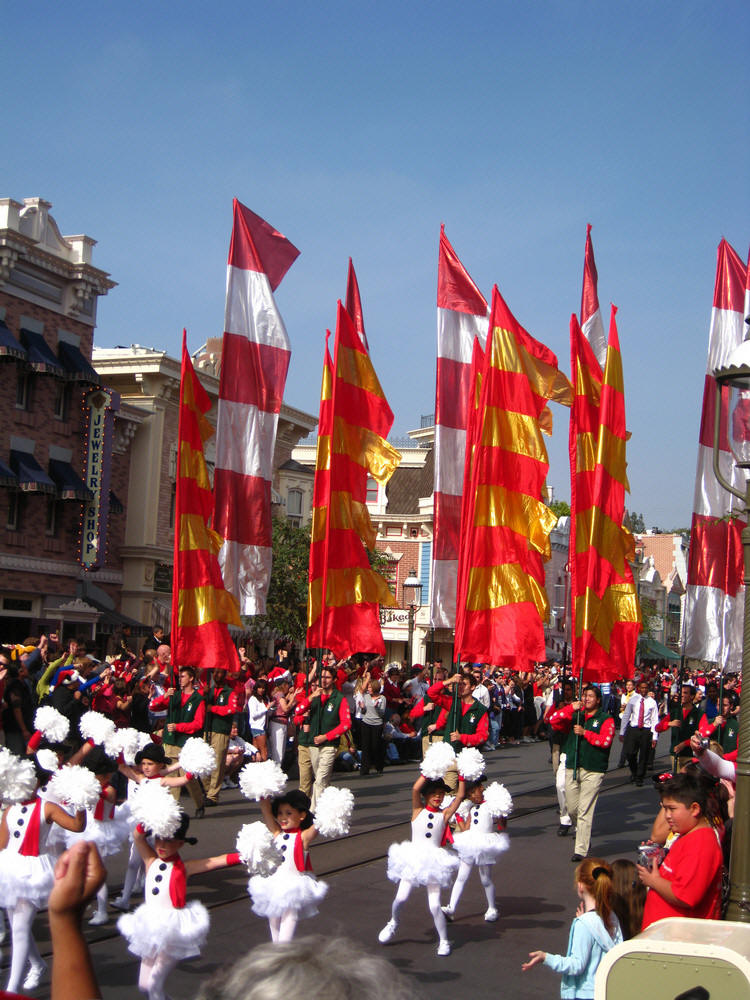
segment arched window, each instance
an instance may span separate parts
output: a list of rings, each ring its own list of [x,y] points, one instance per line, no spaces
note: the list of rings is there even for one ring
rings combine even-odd
[[[303,491],[296,488],[288,489],[287,496],[287,519],[297,527],[301,527],[303,510]]]

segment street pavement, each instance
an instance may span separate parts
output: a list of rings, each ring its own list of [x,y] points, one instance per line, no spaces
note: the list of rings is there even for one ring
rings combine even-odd
[[[418,773],[416,764],[389,767],[382,777],[337,774],[335,783],[353,789],[356,804],[350,837],[314,843],[311,854],[314,871],[330,885],[318,917],[298,924],[298,934],[319,933],[352,939],[385,957],[394,967],[414,981],[416,994],[435,1000],[455,1000],[457,993],[482,998],[500,991],[512,1000],[559,997],[560,977],[541,966],[522,974],[521,964],[532,949],[564,953],[577,902],[573,882],[573,837],[557,837],[558,816],[547,742],[506,748],[486,754],[488,779],[503,781],[513,796],[515,808],[507,826],[512,845],[493,870],[501,919],[491,925],[482,920],[486,903],[476,872],[472,873],[449,932],[454,946],[450,957],[436,957],[437,941],[423,890],[415,889],[402,911],[398,933],[388,946],[379,946],[376,935],[389,918],[395,886],[385,878],[385,857],[389,843],[409,837],[410,788]],[[173,1000],[188,1000],[196,995],[200,983],[247,950],[268,939],[267,922],[252,915],[243,866],[191,879],[188,895],[200,898],[211,911],[211,930],[201,957],[179,964],[166,986]],[[648,835],[659,801],[649,782],[640,789],[629,783],[627,769],[612,770],[605,778],[594,822],[592,853],[610,860],[621,856],[635,859],[637,844]],[[136,998],[138,960],[129,954],[115,927],[117,913],[113,910],[110,924],[85,930],[105,999]],[[233,791],[223,792],[220,804],[190,826],[199,843],[184,850],[183,857],[203,857],[233,850],[236,832],[243,823],[259,819],[259,808]],[[50,952],[46,918],[42,913],[36,923],[37,940],[45,958]],[[121,885],[125,858],[110,859],[109,887]],[[42,1000],[50,996],[48,975],[35,995]],[[611,762],[617,764],[619,745],[612,747]],[[3,966],[7,967],[9,943],[3,946]],[[183,804],[192,814],[192,802],[183,798]],[[657,765],[668,766],[668,759],[657,758]]]

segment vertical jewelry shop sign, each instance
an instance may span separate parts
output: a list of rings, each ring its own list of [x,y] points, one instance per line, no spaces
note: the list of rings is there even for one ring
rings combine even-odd
[[[90,496],[84,504],[81,538],[81,550],[80,561],[85,570],[97,570],[104,564],[106,555],[106,538],[109,509],[109,492],[111,472],[112,447],[115,413],[120,408],[120,394],[106,389],[96,389],[87,394],[84,405],[88,412],[86,451],[86,475],[85,480]]]

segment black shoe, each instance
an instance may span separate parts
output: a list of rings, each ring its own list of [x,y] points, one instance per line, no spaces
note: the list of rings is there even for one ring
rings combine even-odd
[[[574,853],[571,858],[572,863],[573,862],[579,862],[583,860],[583,856],[579,854],[575,853]]]
[[[557,833],[558,837],[563,837],[567,836],[570,832],[572,826],[568,825],[560,824]]]
[[[201,805],[200,807],[196,808],[195,815],[194,813],[194,818],[197,819],[203,818],[205,814],[205,805]]]
[[[207,807],[215,807],[219,804],[216,800],[206,799],[204,805]]]

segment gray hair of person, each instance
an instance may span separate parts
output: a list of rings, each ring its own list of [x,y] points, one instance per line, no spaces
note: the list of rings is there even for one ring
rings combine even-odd
[[[370,953],[357,943],[347,938],[312,935],[281,943],[267,943],[255,947],[228,969],[222,971],[203,984],[196,1000],[308,1000],[313,997],[324,997],[328,1000],[349,1000],[357,996],[373,1000],[420,1000],[424,996],[413,982],[405,977],[385,959]]]

